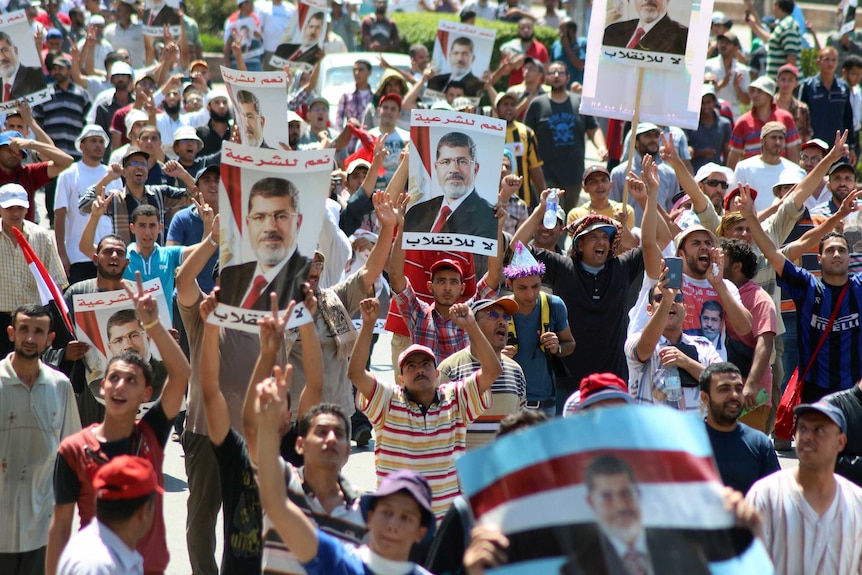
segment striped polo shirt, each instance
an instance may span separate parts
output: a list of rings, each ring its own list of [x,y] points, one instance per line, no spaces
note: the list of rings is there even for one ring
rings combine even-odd
[[[391,472],[401,469],[411,469],[423,474],[431,487],[433,495],[432,507],[438,521],[442,519],[452,502],[461,493],[455,466],[455,459],[465,452],[467,427],[492,405],[491,391],[479,394],[476,373],[465,379],[442,384],[438,387],[435,400],[425,409],[412,399],[404,387],[375,379],[373,391],[369,399],[357,393],[357,407],[364,412],[375,427],[375,464],[378,482]]]
[[[484,445],[494,440],[499,429],[500,423],[506,416],[516,413],[524,406],[526,399],[526,380],[523,370],[518,363],[506,356],[501,356],[503,373],[491,386],[493,405],[467,427],[466,448],[470,450]],[[480,369],[481,364],[470,352],[469,347],[450,356],[439,365],[441,383],[467,378]]]

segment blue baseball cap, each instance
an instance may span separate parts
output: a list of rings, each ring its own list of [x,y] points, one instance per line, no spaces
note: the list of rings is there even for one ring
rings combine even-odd
[[[10,145],[13,138],[24,138],[23,134],[17,131],[11,130],[0,133],[0,147]],[[21,152],[26,158],[27,154],[27,150],[21,150]]]
[[[794,409],[794,414],[798,417],[803,414],[814,412],[822,414],[827,417],[838,426],[842,433],[847,433],[847,425],[844,413],[836,406],[824,400],[811,404],[803,404],[797,405]]]

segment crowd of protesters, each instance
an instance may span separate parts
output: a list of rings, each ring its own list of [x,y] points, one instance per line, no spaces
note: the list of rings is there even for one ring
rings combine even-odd
[[[498,67],[468,81],[449,79],[425,93],[431,74],[427,47],[409,47],[410,69],[395,68],[377,53],[403,49],[385,0],[368,5],[332,0],[323,46],[285,94],[290,149],[336,149],[323,232],[302,292],[313,322],[291,330],[275,296],[257,337],[234,351],[224,329],[206,322],[219,300],[219,157],[223,141],[263,138],[251,102],[233,105],[226,91],[212,83],[197,24],[180,6],[179,35],[146,36],[144,6],[135,1],[12,0],[4,11],[26,10],[52,98],[31,107],[24,98],[5,116],[0,144],[0,327],[8,333],[0,349],[0,568],[10,574],[164,573],[169,564],[163,504],[165,447],[171,439],[182,442],[189,487],[186,533],[191,573],[477,573],[506,561],[507,538],[486,526],[473,529],[454,464],[458,455],[526,427],[612,405],[658,404],[703,418],[728,499],[740,522],[761,538],[779,573],[845,574],[862,570],[862,275],[862,229],[856,184],[862,122],[862,34],[834,32],[822,47],[794,0],[777,0],[762,18],[749,1],[744,22],[714,12],[697,129],[602,120],[579,114],[587,44],[566,4],[545,0],[541,17],[516,0],[424,0],[421,9],[459,14],[462,22],[504,21],[518,26]],[[494,256],[402,249],[409,158],[409,111],[418,107],[490,114],[507,122],[500,178],[475,184],[499,190],[495,214],[500,249]],[[74,296],[123,289],[134,306],[100,383],[87,382],[83,362],[89,350],[43,303],[19,237],[24,237],[74,310]],[[284,33],[301,12],[289,0],[246,1],[225,22],[226,32],[244,23],[263,52],[248,51],[237,34],[225,32],[224,63],[239,70],[267,70]],[[337,102],[316,93],[320,65],[330,53],[357,52],[351,89]],[[378,490],[362,495],[343,473],[353,443],[362,450],[373,442]],[[391,334],[392,373],[369,370],[380,319]],[[142,282],[157,278],[174,298],[166,319]],[[666,17],[668,0],[636,3],[643,25]],[[621,573],[665,573],[665,567],[647,553]],[[817,49],[816,72],[806,78],[800,69],[803,46]],[[776,454],[795,446],[799,468],[780,472]],[[227,355],[250,352],[255,369],[240,374]],[[537,26],[559,29],[559,39],[545,47],[534,36]],[[787,386],[798,391],[796,410],[777,410]],[[545,215],[551,192],[560,199],[553,228]],[[223,557],[215,557],[219,508],[223,514]],[[48,221],[38,219],[36,192],[44,193]],[[734,29],[749,27],[753,44],[744,47]],[[374,67],[386,68],[378,86],[368,83]],[[587,139],[597,156],[587,166]],[[340,329],[353,316],[362,327]]]

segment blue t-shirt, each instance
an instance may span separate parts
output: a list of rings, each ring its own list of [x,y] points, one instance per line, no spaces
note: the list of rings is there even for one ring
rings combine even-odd
[[[550,62],[562,62],[567,68],[569,75],[569,82],[576,82],[583,83],[584,75],[583,69],[579,70],[571,64],[560,40],[556,40],[551,47]],[[571,48],[583,62],[586,58],[586,38],[582,37],[577,39],[575,43]]]
[[[127,254],[130,261],[123,275],[124,279],[135,281],[135,272],[140,271],[144,282],[155,278],[159,278],[168,302],[168,309],[172,317],[173,307],[170,302],[175,287],[175,271],[181,265],[183,246],[174,246],[162,247],[155,243],[155,249],[146,260],[137,249],[136,242],[128,246]]]
[[[853,387],[862,375],[862,338],[860,334],[859,307],[862,303],[862,281],[859,274],[850,274],[848,292],[842,302],[833,326],[804,381],[833,392]],[[797,311],[797,325],[798,363],[800,372],[805,369],[830,319],[835,305],[844,286],[834,286],[824,283],[806,270],[786,261],[778,283],[793,300]]]
[[[779,470],[780,466],[772,443],[765,434],[742,423],[738,423],[737,428],[730,432],[719,431],[705,424],[718,468],[724,484],[745,494],[756,481]]]
[[[193,205],[178,211],[173,217],[168,231],[167,240],[176,242],[184,246],[191,246],[199,243],[203,239],[204,225],[197,208]],[[198,284],[203,292],[209,294],[215,285],[212,275],[215,266],[218,260],[218,249],[211,257],[202,271],[197,277]]]
[[[318,529],[317,533],[319,542],[317,556],[309,562],[303,565],[308,575],[376,575],[373,571],[364,563],[357,549],[346,544]],[[406,575],[429,575],[427,570],[413,564],[411,569]]]
[[[539,331],[549,331],[557,333],[568,328],[567,309],[561,298],[553,295],[548,295],[548,300],[550,307],[550,326],[548,330],[543,330],[541,324],[540,297],[530,314],[525,315],[520,313],[515,314],[514,321],[518,342],[518,351],[513,358],[522,368],[527,380],[527,401],[551,400],[555,398],[554,379],[545,353],[539,346]]]

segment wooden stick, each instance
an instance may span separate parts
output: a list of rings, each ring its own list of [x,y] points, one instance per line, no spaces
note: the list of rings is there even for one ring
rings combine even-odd
[[[642,92],[644,76],[644,68],[638,68],[638,74],[635,105],[632,121],[628,151],[626,171],[626,177],[631,172],[635,147],[636,136],[631,135],[631,133],[636,133],[639,122],[640,103]],[[624,182],[624,187],[622,201],[623,211],[628,202],[628,182],[626,178]]]

